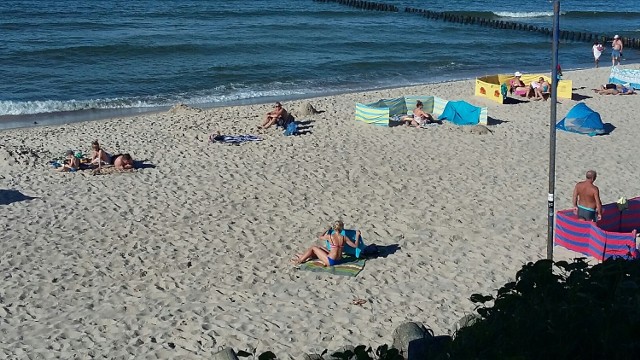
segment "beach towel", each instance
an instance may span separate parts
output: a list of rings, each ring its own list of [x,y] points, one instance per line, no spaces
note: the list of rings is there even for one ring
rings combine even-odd
[[[251,142],[262,141],[263,139],[257,136],[251,135],[223,135],[215,133],[210,135],[209,139],[211,143],[223,143],[230,144],[239,145],[246,142]]]
[[[306,271],[328,273],[330,274],[342,276],[355,277],[363,270],[365,263],[365,259],[359,259],[345,254],[339,264],[330,267],[324,266],[321,260],[311,260],[299,265],[298,269]]]
[[[296,135],[298,131],[298,127],[296,122],[295,121],[291,121],[286,127],[284,134],[286,136]]]

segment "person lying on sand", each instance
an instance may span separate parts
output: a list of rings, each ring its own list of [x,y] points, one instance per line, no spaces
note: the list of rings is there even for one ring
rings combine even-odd
[[[356,233],[356,239],[355,243],[345,236],[341,235],[341,232],[344,228],[344,223],[338,219],[332,226],[319,237],[320,240],[327,240],[331,246],[331,250],[328,250],[323,247],[317,246],[313,246],[308,249],[302,254],[297,254],[295,258],[292,259],[292,262],[297,265],[316,258],[322,261],[325,266],[335,266],[342,258],[345,243],[352,247],[357,248],[359,243],[361,234],[359,230]],[[327,233],[332,229],[334,230],[332,234]]]
[[[97,165],[99,169],[103,165],[107,165],[112,164],[112,160],[111,155],[102,149],[101,148],[98,140],[92,141],[92,146],[91,165]]]
[[[274,110],[267,113],[265,119],[262,124],[257,128],[266,129],[277,123],[280,120],[287,119],[289,115],[280,102],[276,102],[274,106]]]
[[[114,168],[122,170],[131,169],[135,168],[134,167],[134,162],[130,154],[126,153],[127,154],[119,154],[112,156]]]
[[[80,166],[80,159],[77,158],[72,150],[68,150],[66,153],[66,159],[63,165],[56,171],[63,172],[75,172],[79,170]]]
[[[610,83],[603,85],[598,89],[591,89],[595,92],[601,95],[628,95],[635,94],[635,90],[631,87],[626,86],[619,84]]]

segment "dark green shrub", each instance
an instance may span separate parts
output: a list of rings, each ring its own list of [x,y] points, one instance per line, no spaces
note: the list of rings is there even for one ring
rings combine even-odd
[[[640,359],[640,262],[613,258],[590,268],[583,259],[577,259],[572,263],[543,260],[525,265],[516,275],[516,281],[508,283],[498,290],[496,297],[474,294],[470,300],[482,304],[493,300],[492,306],[481,305],[477,310],[482,318],[472,325],[461,329],[441,358],[447,359]]]

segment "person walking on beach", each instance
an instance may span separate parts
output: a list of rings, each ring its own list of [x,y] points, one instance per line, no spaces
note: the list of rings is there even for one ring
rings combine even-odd
[[[604,46],[597,40],[596,39],[592,48],[595,63],[595,67],[598,68],[599,66],[599,58],[601,57],[602,53],[604,50]]]
[[[623,47],[624,47],[619,35],[616,34],[612,42],[612,66],[616,66],[616,61],[618,65],[620,65],[621,57],[622,57]]]
[[[586,180],[577,183],[574,189],[573,196],[573,204],[574,212],[578,217],[580,219],[588,221],[592,221],[601,220],[602,216],[602,206],[598,187],[593,184],[597,177],[597,173],[593,170],[586,171]]]

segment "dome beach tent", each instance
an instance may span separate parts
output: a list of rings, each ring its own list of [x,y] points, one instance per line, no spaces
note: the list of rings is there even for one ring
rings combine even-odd
[[[563,119],[556,125],[556,129],[583,134],[586,134],[590,136],[606,134],[605,127],[601,119],[600,114],[592,110],[584,103],[578,103],[568,112],[564,119]]]
[[[444,110],[438,119],[443,120],[447,120],[457,125],[475,125],[479,123],[479,119],[481,115],[482,109],[464,101],[449,101],[446,105]]]
[[[355,116],[355,120],[364,122],[369,124],[388,127],[393,122],[392,118],[412,114],[418,99],[423,103],[424,111],[430,113],[437,119],[446,120],[456,123],[462,119],[465,124],[480,124],[487,125],[488,116],[486,107],[476,107],[463,101],[456,101],[452,102],[433,96],[406,96],[398,98],[382,99],[373,103],[364,104],[360,103],[356,103]],[[453,103],[447,113],[445,112],[449,103]]]

